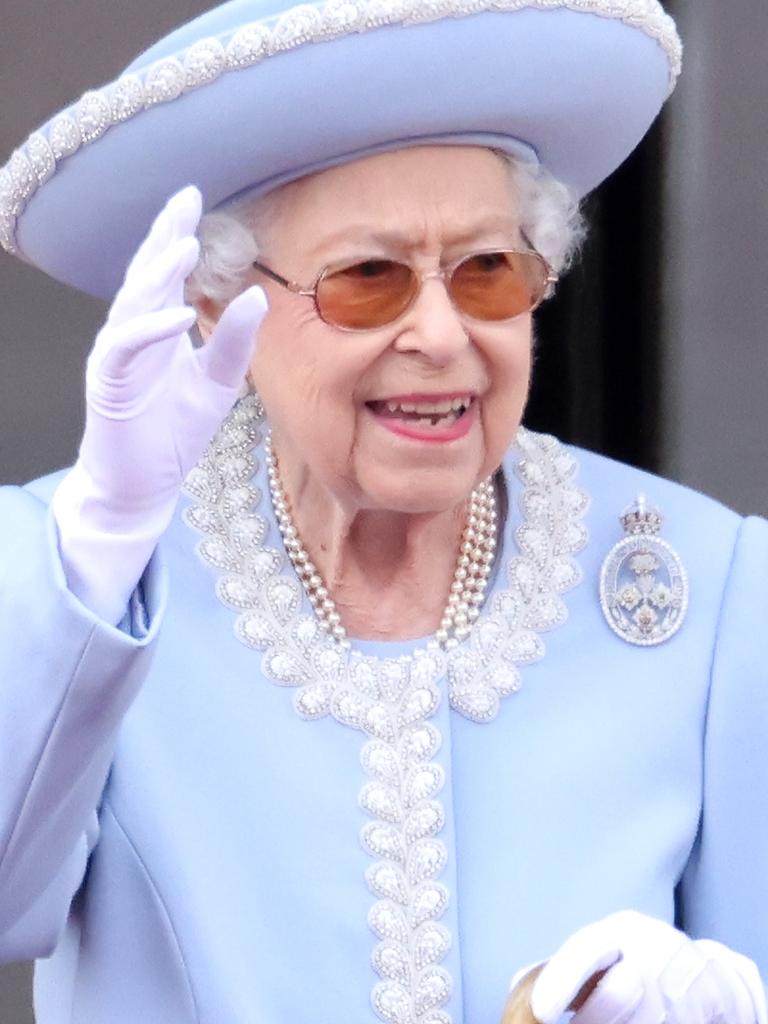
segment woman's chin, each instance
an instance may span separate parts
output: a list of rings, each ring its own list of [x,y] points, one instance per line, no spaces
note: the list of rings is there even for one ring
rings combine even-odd
[[[370,510],[415,515],[429,515],[455,511],[464,505],[478,481],[477,472],[444,469],[437,471],[416,472],[404,470],[401,474],[393,474],[390,470],[380,475],[367,472],[357,478],[364,495],[362,504]]]

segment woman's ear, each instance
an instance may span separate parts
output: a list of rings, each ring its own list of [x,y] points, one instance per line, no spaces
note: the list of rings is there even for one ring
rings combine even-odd
[[[223,307],[218,303],[209,297],[202,297],[195,302],[194,305],[197,312],[197,326],[201,339],[206,342],[214,329],[223,311]]]

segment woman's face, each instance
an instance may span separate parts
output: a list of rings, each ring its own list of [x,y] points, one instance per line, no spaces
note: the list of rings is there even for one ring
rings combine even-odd
[[[311,297],[299,296],[260,276],[271,306],[261,328],[251,368],[252,379],[264,402],[285,476],[303,487],[309,481],[328,489],[349,508],[428,513],[453,509],[499,464],[518,427],[528,391],[531,356],[531,315],[500,323],[464,319],[453,307],[440,277],[426,279],[414,304],[394,323],[369,331],[349,334],[320,319]],[[379,155],[322,172],[284,187],[277,198],[277,214],[262,247],[262,261],[282,276],[308,287],[326,265],[372,257],[396,258],[428,274],[472,251],[520,246],[521,239],[507,165],[491,151],[472,147],[420,147]],[[459,419],[453,410],[441,415],[439,406],[455,402],[469,405]]]

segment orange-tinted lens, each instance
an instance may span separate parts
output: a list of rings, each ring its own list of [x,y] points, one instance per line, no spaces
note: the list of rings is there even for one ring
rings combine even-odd
[[[454,270],[449,285],[451,297],[456,307],[467,315],[480,320],[493,321],[510,319],[533,309],[541,302],[547,288],[548,270],[545,260],[537,254],[508,251],[499,251],[472,255],[460,263]]]
[[[316,296],[318,310],[325,321],[343,328],[364,330],[385,325],[397,319],[410,303],[418,287],[418,281],[412,270],[406,265],[395,261],[383,259],[371,259],[326,274],[318,281]]]

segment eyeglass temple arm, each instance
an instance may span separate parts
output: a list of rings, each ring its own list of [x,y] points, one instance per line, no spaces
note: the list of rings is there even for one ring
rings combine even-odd
[[[310,295],[315,294],[311,291],[304,290],[298,283],[289,280],[278,274],[265,265],[257,261],[252,261],[252,267],[264,274],[272,280],[284,287],[292,292],[302,295]]]

